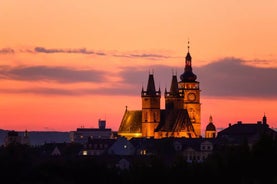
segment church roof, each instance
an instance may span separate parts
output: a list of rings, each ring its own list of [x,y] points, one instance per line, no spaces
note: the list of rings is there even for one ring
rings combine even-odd
[[[177,131],[193,131],[193,127],[190,120],[188,113],[186,109],[179,109],[177,110],[161,110],[161,118],[160,123],[156,129],[156,131],[157,131],[176,132]]]
[[[209,119],[209,123],[206,127],[206,131],[216,131],[216,128],[214,124],[213,123],[213,119],[211,115],[210,115]]]
[[[216,131],[216,129],[215,125],[211,122],[206,126],[206,131]]]
[[[126,109],[126,110],[123,116],[118,132],[139,133],[141,132],[142,113],[142,111],[140,110],[136,110],[130,111]]]
[[[177,110],[170,110],[172,111],[161,110],[161,113],[160,122],[158,126],[155,131],[164,131],[168,132],[185,131],[192,131],[193,133],[193,126],[190,120],[188,113],[186,109],[179,109]],[[118,132],[125,133],[139,133],[141,132],[142,120],[142,111],[140,110],[136,110],[132,111],[126,110],[125,112],[119,128]]]

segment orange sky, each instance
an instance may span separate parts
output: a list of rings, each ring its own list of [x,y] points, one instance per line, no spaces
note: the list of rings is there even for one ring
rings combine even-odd
[[[123,0],[119,1],[105,0],[94,1],[88,0],[70,1],[66,0],[50,1],[43,1],[31,0],[26,1],[12,0],[5,0],[0,3],[0,128],[5,129],[26,130],[60,130],[69,131],[81,126],[90,127],[98,127],[98,118],[107,120],[107,127],[118,130],[126,106],[131,110],[141,109],[140,92],[142,86],[146,86],[149,71],[154,71],[156,87],[160,86],[162,91],[170,85],[172,71],[176,71],[180,75],[184,68],[184,60],[187,50],[187,41],[190,40],[193,70],[200,82],[202,110],[202,129],[206,126],[211,114],[217,127],[227,127],[229,123],[240,121],[253,123],[260,120],[265,113],[271,127],[277,127],[277,86],[275,80],[277,76],[277,35],[277,1],[271,0],[264,2],[253,0],[236,1],[232,0],[217,1],[213,0],[186,1],[180,0],[148,1],[144,0],[138,1]]]

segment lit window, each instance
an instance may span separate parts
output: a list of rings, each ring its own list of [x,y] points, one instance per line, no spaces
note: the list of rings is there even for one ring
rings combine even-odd
[[[87,153],[88,155],[87,150],[84,150],[82,154],[85,155],[87,155]]]
[[[144,149],[140,151],[141,156],[142,155],[146,155],[146,150]]]

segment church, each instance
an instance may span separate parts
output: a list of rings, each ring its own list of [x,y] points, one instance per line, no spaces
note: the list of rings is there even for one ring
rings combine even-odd
[[[179,82],[175,74],[172,75],[171,85],[169,90],[165,89],[164,95],[165,109],[161,109],[161,89],[156,90],[154,76],[153,74],[149,74],[146,91],[142,86],[141,95],[142,110],[130,110],[126,108],[118,132],[118,136],[123,136],[129,139],[136,137],[147,138],[153,138],[157,139],[169,137],[176,137],[197,138],[201,137],[201,119],[200,84],[197,80],[197,75],[194,74],[192,68],[192,59],[188,45],[188,51],[185,60],[184,72],[180,75]]]

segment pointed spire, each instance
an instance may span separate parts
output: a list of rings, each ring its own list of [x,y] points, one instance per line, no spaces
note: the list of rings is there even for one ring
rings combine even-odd
[[[150,74],[149,76],[147,88],[147,93],[150,94],[155,94],[156,90],[155,87],[154,78],[153,74]]]
[[[210,114],[209,121],[210,122],[212,123],[213,121],[213,119],[211,115]]]
[[[191,60],[192,58],[190,54],[190,44],[189,46],[190,42],[188,40],[188,47],[187,45],[188,50],[186,58],[186,64],[192,65],[191,64]]]
[[[143,96],[147,95],[154,96],[160,96],[161,90],[160,92],[160,86],[158,91],[156,91],[154,79],[154,75],[149,73],[149,75],[147,87],[146,91],[145,91],[142,89],[141,95]]]
[[[179,96],[178,84],[177,77],[178,76],[174,75],[172,77],[171,87],[170,90],[170,94],[174,96]]]
[[[188,51],[186,56],[185,67],[184,72],[180,77],[180,79],[184,82],[194,82],[197,78],[197,77],[192,71],[192,66],[191,62],[192,58],[189,51],[190,50],[189,41],[188,42]]]

